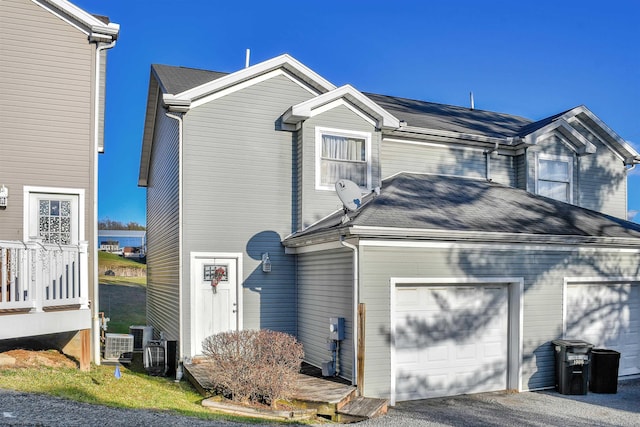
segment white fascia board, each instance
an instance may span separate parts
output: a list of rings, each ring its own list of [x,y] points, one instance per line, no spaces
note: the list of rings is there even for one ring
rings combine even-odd
[[[530,145],[534,145],[546,138],[555,131],[557,131],[568,140],[570,148],[580,154],[588,154],[595,153],[596,147],[574,128],[563,118],[559,118],[551,123],[529,134],[524,138],[526,143]]]
[[[622,138],[614,131],[593,113],[589,110],[586,106],[582,105],[571,110],[563,115],[563,118],[567,119],[582,113],[587,116],[611,137],[615,143],[619,144],[621,150],[620,153],[624,158],[633,157],[640,157],[640,153],[633,148],[629,143]]]
[[[447,241],[480,241],[500,243],[505,242],[534,244],[532,243],[571,245],[595,244],[604,246],[617,247],[640,248],[640,238],[599,237],[595,236],[551,235],[519,233],[509,233],[429,229],[421,229],[365,226],[354,226],[349,227],[349,234],[354,236],[369,237],[392,237],[442,240]]]
[[[199,86],[185,91],[176,95],[177,98],[190,99],[197,99],[250,79],[278,68],[284,68],[291,73],[297,76],[321,92],[331,91],[335,89],[334,85],[286,53],[279,56],[243,69]]]
[[[112,40],[117,38],[120,28],[119,24],[113,23],[106,24],[82,9],[66,0],[31,0],[34,2],[80,30],[84,33],[95,38],[107,38]],[[60,14],[61,12],[76,20],[81,24],[86,28],[81,28],[73,22],[70,21]]]
[[[377,120],[379,128],[395,129],[399,127],[399,120],[385,110],[353,87],[347,84],[336,89],[325,93],[316,97],[293,106],[287,112],[283,118],[284,122],[293,124],[317,114],[317,111],[323,111],[322,107],[342,98],[353,104]]]

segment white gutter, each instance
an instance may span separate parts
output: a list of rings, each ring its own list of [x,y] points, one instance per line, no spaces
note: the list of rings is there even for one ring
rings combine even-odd
[[[181,380],[183,373],[183,356],[184,352],[183,335],[183,286],[183,263],[182,259],[183,249],[183,243],[182,239],[183,233],[182,226],[183,190],[183,181],[182,177],[183,167],[183,117],[180,115],[176,115],[168,112],[164,114],[169,118],[177,120],[178,124],[179,152],[179,170],[178,174],[179,184],[179,213],[178,217],[179,225],[179,244],[178,255],[179,267],[178,271],[179,277],[179,322],[178,365],[176,371],[176,382]]]
[[[95,72],[94,107],[94,144],[93,193],[93,246],[90,250],[93,256],[93,279],[94,283],[92,309],[93,355],[93,359],[96,365],[100,365],[100,330],[99,307],[99,289],[97,249],[98,235],[98,160],[100,132],[99,131],[100,109],[100,73],[101,69],[100,60],[100,55],[103,50],[110,49],[115,46],[116,41],[114,40],[107,44],[96,42]]]
[[[357,385],[358,380],[357,376],[358,356],[358,314],[359,292],[359,284],[358,279],[359,275],[358,262],[358,249],[356,246],[349,243],[344,240],[344,236],[340,236],[340,241],[341,245],[353,250],[353,321],[352,319],[353,327],[353,357],[352,380],[352,385]]]

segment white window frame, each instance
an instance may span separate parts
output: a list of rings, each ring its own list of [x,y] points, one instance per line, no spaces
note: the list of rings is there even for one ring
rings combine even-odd
[[[29,236],[30,227],[35,214],[37,217],[36,195],[49,195],[53,197],[70,196],[77,198],[77,206],[72,207],[76,212],[78,223],[71,226],[78,228],[72,233],[78,235],[78,241],[73,244],[85,241],[85,190],[80,188],[41,187],[39,186],[23,186],[23,240],[28,241],[35,236]]]
[[[568,199],[567,203],[573,203],[573,184],[574,179],[573,174],[573,157],[567,156],[557,155],[542,153],[536,153],[535,174],[535,193],[540,195],[539,188],[539,182],[541,179],[539,175],[540,169],[540,160],[558,161],[567,163],[568,167],[568,182],[569,190]],[[545,181],[554,182],[549,180],[543,180]]]
[[[322,185],[321,172],[322,136],[326,134],[342,137],[364,139],[365,141],[365,161],[367,165],[366,169],[367,169],[366,187],[360,187],[364,190],[371,191],[372,173],[371,133],[369,132],[356,131],[340,129],[321,127],[315,127],[315,186],[316,190],[322,190],[335,191],[335,187],[333,186]]]

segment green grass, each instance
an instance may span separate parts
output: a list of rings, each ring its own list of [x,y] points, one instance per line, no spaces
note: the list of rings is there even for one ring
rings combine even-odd
[[[145,263],[132,258],[124,258],[118,255],[102,251],[98,251],[98,260],[100,268],[105,268],[106,269],[120,267],[138,269],[146,271],[146,265]]]
[[[89,372],[84,372],[71,368],[46,368],[0,369],[0,388],[10,389],[27,392],[42,393],[76,401],[113,407],[169,411],[180,415],[197,417],[202,419],[219,420],[223,419],[241,422],[259,422],[255,419],[215,414],[201,405],[202,398],[187,381],[176,382],[166,378],[149,376],[145,373],[134,371],[125,366],[120,366],[121,379],[115,377],[115,366],[93,366]]]

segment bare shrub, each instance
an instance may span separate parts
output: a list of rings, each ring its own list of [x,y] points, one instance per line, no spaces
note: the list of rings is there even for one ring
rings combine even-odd
[[[236,401],[245,402],[249,401],[269,404],[273,406],[277,400],[285,399],[291,396],[295,386],[296,379],[304,354],[302,345],[293,336],[280,332],[268,330],[227,331],[208,337],[203,342],[203,352],[210,363],[209,377],[218,392]]]

